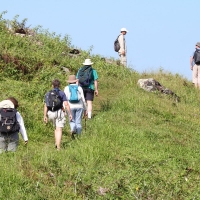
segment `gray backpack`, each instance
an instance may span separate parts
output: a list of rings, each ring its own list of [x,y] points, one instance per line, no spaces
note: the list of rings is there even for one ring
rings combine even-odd
[[[199,65],[200,63],[200,50],[198,49],[197,48],[194,54],[194,60],[195,64]]]
[[[48,109],[48,110],[52,111],[56,111],[62,108],[63,107],[63,103],[61,98],[59,94],[59,90],[55,90],[55,89],[50,91],[45,95],[45,99],[46,105]]]
[[[120,45],[118,39],[120,35],[119,35],[114,42],[114,49],[117,53],[120,49]]]

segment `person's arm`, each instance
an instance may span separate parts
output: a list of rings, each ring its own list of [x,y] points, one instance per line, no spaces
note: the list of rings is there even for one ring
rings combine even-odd
[[[124,35],[122,34],[118,37],[119,45],[120,43],[120,48],[119,53],[123,55],[125,55],[125,48],[124,39]]]
[[[71,112],[70,107],[67,101],[64,101],[63,103],[66,110],[67,110],[70,121],[72,120],[72,116]]]
[[[69,98],[69,86],[67,86],[64,88],[64,92],[68,101]]]
[[[98,76],[97,71],[93,69],[94,85],[95,95],[98,96]]]
[[[45,102],[44,107],[44,122],[47,123],[48,122],[47,113],[48,110]]]
[[[21,133],[22,137],[25,142],[26,145],[28,142],[28,138],[26,130],[24,125],[24,121],[22,117],[18,111],[16,114],[16,116],[17,120],[20,126],[20,128],[19,132]]]
[[[190,67],[192,71],[193,69],[193,59],[194,61],[193,56],[191,56],[190,59]]]
[[[96,80],[94,80],[95,93],[96,96],[98,96],[98,81]]]
[[[80,96],[81,96],[81,101],[83,105],[84,112],[84,116],[88,115],[87,114],[87,106],[84,95],[83,90],[80,86],[78,88]]]

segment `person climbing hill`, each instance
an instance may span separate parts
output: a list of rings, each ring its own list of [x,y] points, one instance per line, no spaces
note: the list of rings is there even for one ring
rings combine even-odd
[[[16,151],[19,144],[19,132],[20,132],[22,137],[25,142],[25,146],[28,142],[28,138],[26,130],[24,125],[24,121],[21,115],[17,110],[18,106],[18,101],[13,97],[9,97],[9,98],[0,102],[0,117],[1,115],[0,124],[0,153],[10,151]]]
[[[117,51],[119,55],[120,59],[120,63],[124,66],[127,66],[127,48],[126,43],[125,36],[127,33],[128,32],[126,28],[121,28],[120,32],[121,32],[119,36],[117,38],[114,43],[114,47],[115,51]]]
[[[92,103],[94,99],[94,93],[97,97],[98,95],[98,76],[97,72],[93,67],[92,69],[92,64],[91,59],[85,59],[84,63],[83,64],[84,66],[80,68],[76,76],[76,77],[78,80],[79,86],[81,86],[83,90],[84,96],[87,103],[87,113],[88,119],[91,119],[92,117]]]
[[[69,85],[65,87],[64,92],[66,94],[72,115],[72,120],[68,123],[70,123],[70,127],[71,133],[72,138],[74,138],[75,133],[76,134],[80,135],[82,130],[82,119],[83,111],[85,116],[86,114],[86,104],[83,92],[83,89],[79,86],[78,85],[78,80],[77,80],[75,75],[70,75],[68,80],[66,81],[70,84]]]
[[[65,93],[59,89],[60,85],[60,81],[57,79],[56,79],[52,81],[52,84],[53,90],[51,90],[45,94],[44,115],[44,122],[46,123],[48,122],[48,118],[53,122],[53,126],[55,127],[54,133],[55,137],[55,146],[57,150],[60,150],[61,146],[62,130],[64,127],[66,123],[66,117],[65,109],[66,109],[68,113],[69,118],[70,122],[72,120],[72,116],[71,112]],[[64,107],[63,106],[64,103]]]
[[[192,80],[195,86],[195,87],[200,89],[200,42],[197,42],[195,48],[195,50],[190,58],[190,67],[192,71]]]

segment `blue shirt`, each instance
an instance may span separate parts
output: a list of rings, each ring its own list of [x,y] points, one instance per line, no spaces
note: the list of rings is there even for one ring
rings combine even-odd
[[[68,101],[66,96],[65,93],[58,88],[54,88],[53,90],[59,90],[59,95],[61,98],[62,102],[67,101]],[[46,93],[45,98],[45,104],[46,102],[46,95],[50,94],[48,93],[50,92]]]
[[[55,90],[59,90],[59,94],[63,102],[65,101],[69,101],[68,100],[66,96],[65,93],[58,88],[54,88]]]

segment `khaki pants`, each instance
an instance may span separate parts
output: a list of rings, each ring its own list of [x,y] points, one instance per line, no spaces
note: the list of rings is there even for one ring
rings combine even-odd
[[[66,123],[66,119],[65,114],[62,110],[62,109],[57,110],[59,111],[53,111],[55,112],[49,111],[47,112],[48,118],[49,120],[53,122],[53,126],[57,127],[64,128],[64,127]]]
[[[123,66],[127,66],[127,59],[125,54],[125,56],[119,53],[120,58],[120,62]]]
[[[196,64],[193,66],[193,70],[192,74],[193,78],[193,82],[196,86],[200,86],[200,65],[196,65]]]

